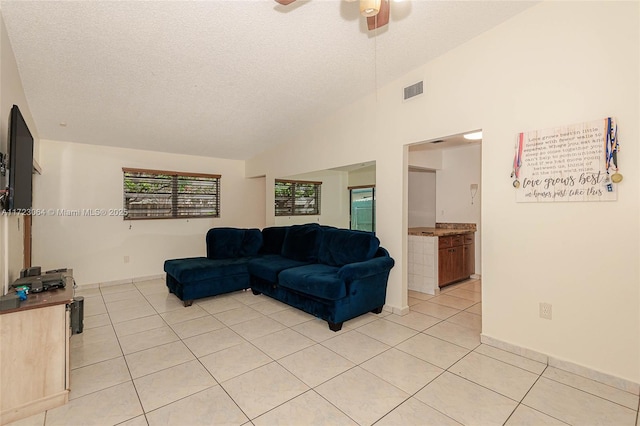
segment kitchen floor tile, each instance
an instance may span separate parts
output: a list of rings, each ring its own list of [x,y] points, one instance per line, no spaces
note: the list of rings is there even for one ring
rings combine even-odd
[[[482,317],[479,315],[464,311],[450,317],[446,320],[447,322],[459,325],[464,327],[469,328],[479,333],[482,331]]]
[[[136,307],[110,312],[109,313],[111,320],[114,325],[118,323],[125,322],[144,317],[154,315],[156,315],[156,310],[152,306],[148,304],[144,304]]]
[[[480,335],[479,331],[461,326],[447,321],[444,321],[424,331],[424,333],[472,350],[473,349],[480,345]]]
[[[411,311],[417,312],[441,319],[446,319],[460,312],[460,310],[448,307],[443,305],[432,303],[429,301],[425,301],[409,307]]]
[[[637,409],[633,410],[558,382],[541,377],[521,402],[528,406],[562,421],[571,424],[632,425],[636,419]]]
[[[247,306],[241,306],[241,307],[214,314],[215,317],[226,325],[231,326],[253,319],[264,317],[261,313]]]
[[[150,412],[146,414],[149,426],[184,426],[239,425],[244,424],[249,420],[224,390],[217,385]]]
[[[505,426],[566,426],[567,424],[559,420],[533,409],[524,405],[520,404],[509,418],[505,424]]]
[[[361,425],[370,425],[377,421],[408,398],[408,394],[358,366],[322,384],[315,389],[318,393],[351,418]]]
[[[251,421],[256,426],[314,425],[357,426],[355,422],[312,390],[310,390]]]
[[[467,290],[463,288],[456,288],[447,293],[447,295],[469,300],[475,303],[482,301],[481,293],[470,290]]]
[[[273,359],[276,360],[316,344],[314,341],[289,328],[287,328],[254,340],[251,342],[254,345]]]
[[[285,328],[285,326],[278,322],[270,318],[262,316],[255,318],[229,327],[245,339],[249,341],[268,335],[281,330]]]
[[[358,332],[373,338],[386,344],[392,346],[396,345],[405,340],[417,334],[418,332],[411,328],[389,321],[385,318],[374,321],[362,326],[356,329]]]
[[[170,327],[165,325],[164,327],[156,328],[138,333],[120,337],[119,340],[123,353],[126,355],[143,350],[180,340]]]
[[[423,426],[427,425],[448,426],[460,426],[461,424],[416,399],[412,397],[396,408],[376,423],[376,426]]]
[[[460,310],[463,310],[469,308],[477,302],[461,298],[452,296],[450,291],[449,293],[439,295],[431,299],[429,299],[427,303],[433,303],[444,306]]]
[[[110,340],[97,343],[89,344],[70,348],[70,363],[71,369],[82,367],[122,356],[123,354],[117,339],[114,341]]]
[[[331,379],[353,367],[355,364],[331,351],[320,344],[319,343],[281,359],[277,362],[309,386],[314,387]]]
[[[71,400],[132,380],[127,366],[123,356],[113,359],[101,362],[75,369],[70,372],[70,390],[69,399]]]
[[[205,366],[217,381],[221,383],[225,381],[272,362],[271,358],[249,343],[244,343],[219,351],[203,357],[199,358],[200,362]]]
[[[310,388],[277,363],[273,362],[222,383],[223,387],[248,417],[253,419],[305,392]]]
[[[345,358],[357,364],[365,361],[381,353],[390,348],[390,346],[356,331],[350,331],[343,334],[323,342],[322,345]]]
[[[522,399],[540,376],[522,369],[483,355],[472,352],[448,369],[448,371],[517,401],[521,401]]]
[[[419,390],[432,380],[442,373],[444,370],[434,365],[394,348],[392,348],[387,351],[361,364],[361,367],[373,374],[381,378],[409,394],[413,394]]]
[[[189,320],[171,325],[171,327],[181,339],[185,339],[191,337],[211,331],[218,330],[225,327],[223,323],[222,323],[211,315],[207,315],[195,319]]]
[[[203,309],[209,313],[213,315],[245,306],[244,304],[237,300],[227,295],[223,295],[205,299],[201,301],[195,301],[195,304]]]
[[[318,343],[345,333],[349,331],[350,329],[343,327],[342,330],[335,332],[330,330],[326,321],[315,318],[313,320],[304,322],[292,327],[296,331],[312,339]]]
[[[386,320],[394,322],[405,326],[413,329],[417,331],[423,331],[432,326],[442,321],[441,319],[417,312],[409,312],[408,314],[403,316],[392,314],[385,318]]]
[[[172,325],[182,322],[210,315],[206,311],[197,305],[194,305],[180,309],[173,310],[159,314],[164,320],[167,324]]]
[[[464,310],[466,312],[472,313],[478,315],[482,315],[482,302],[479,302]]]
[[[213,386],[218,385],[216,381],[202,365],[198,361],[194,360],[141,377],[134,380],[134,384],[145,412],[151,411],[176,401],[190,395],[197,393]]]
[[[417,399],[459,422],[468,425],[500,425],[504,423],[519,403],[497,393],[448,372],[445,372],[416,394]]]
[[[407,353],[444,369],[448,368],[470,352],[468,349],[456,345],[428,335],[421,333],[396,346],[396,348]]]
[[[247,342],[244,339],[230,329],[226,327],[221,329],[184,339],[183,341],[192,352],[199,358],[233,346]]]
[[[131,375],[134,379],[193,360],[195,358],[191,352],[181,341],[177,341],[130,354],[125,356]]]
[[[107,424],[114,425],[141,415],[143,411],[132,382],[124,383],[75,399],[60,407],[46,411],[46,426],[59,426],[78,425],[89,426],[94,425],[99,426]]]
[[[164,327],[167,325],[163,319],[157,314],[120,323],[115,324],[114,327],[116,333],[119,338],[125,336],[143,332],[158,328]]]
[[[580,390],[600,397],[632,409],[637,409],[639,402],[639,396],[604,384],[563,370],[548,366],[542,376],[575,388]]]
[[[297,309],[292,308],[292,309],[285,310],[273,313],[267,316],[279,322],[288,327],[292,327],[315,319],[312,315]]]
[[[433,295],[413,290],[408,290],[408,297],[410,297],[421,300],[428,300],[436,296],[434,295]]]

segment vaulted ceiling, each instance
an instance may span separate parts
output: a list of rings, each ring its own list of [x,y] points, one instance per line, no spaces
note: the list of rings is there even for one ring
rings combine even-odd
[[[300,0],[286,7],[271,0],[151,1],[1,1],[0,6],[30,108],[40,138],[245,160],[291,137],[311,123],[339,108],[375,91],[379,87],[476,36],[531,6],[534,2],[506,1],[406,1],[391,4],[391,22],[375,32],[366,31],[366,21],[358,14],[358,3],[334,0]]]

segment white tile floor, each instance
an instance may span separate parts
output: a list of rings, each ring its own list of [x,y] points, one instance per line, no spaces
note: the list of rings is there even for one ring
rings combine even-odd
[[[255,296],[249,291],[200,300],[188,308],[167,291],[162,279],[79,291],[85,298],[85,332],[71,337],[71,396],[69,404],[15,423],[21,425],[268,425],[544,425],[548,424],[638,426],[638,396],[480,343],[481,317],[481,282],[473,279],[448,288],[438,297],[410,292],[410,313],[403,317],[387,313],[365,315],[346,323],[339,333],[330,332],[326,323],[265,296]]]

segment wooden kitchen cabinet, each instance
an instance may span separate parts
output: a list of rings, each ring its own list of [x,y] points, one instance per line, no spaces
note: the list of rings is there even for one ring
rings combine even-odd
[[[475,258],[474,233],[466,233],[439,237],[438,246],[438,284],[440,288],[458,281],[469,278],[475,271]]]

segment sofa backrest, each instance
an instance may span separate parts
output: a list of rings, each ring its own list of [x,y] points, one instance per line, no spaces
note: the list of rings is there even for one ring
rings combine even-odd
[[[318,254],[318,262],[332,266],[343,266],[347,264],[369,260],[375,256],[380,244],[379,240],[374,234],[367,232],[342,229],[324,229],[322,237],[320,247]]]
[[[220,227],[222,228],[213,228],[208,231],[206,237],[207,253],[207,257],[211,259],[225,259],[257,255],[263,243],[261,230],[255,228],[247,229]]]
[[[293,225],[289,227],[285,235],[280,254],[284,257],[294,260],[308,262],[315,262],[317,261],[323,228],[317,224]]]
[[[263,229],[262,232],[263,244],[260,253],[265,254],[281,254],[283,244],[286,233],[291,226],[281,226],[279,227],[268,227]]]

